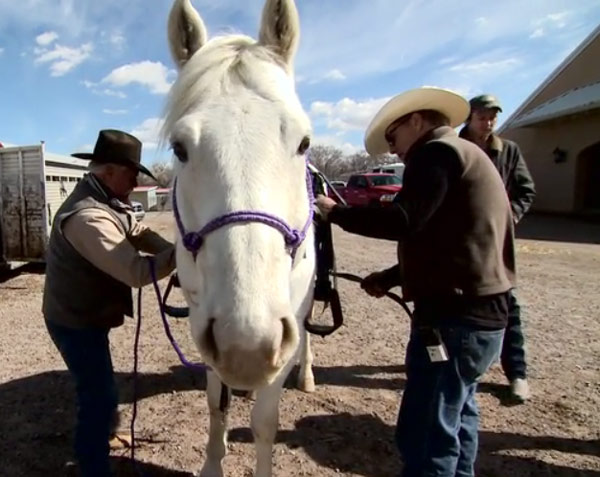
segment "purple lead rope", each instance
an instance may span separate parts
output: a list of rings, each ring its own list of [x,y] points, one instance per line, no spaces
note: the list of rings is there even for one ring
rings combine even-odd
[[[152,257],[148,257],[150,268],[152,281],[159,304],[159,309],[160,311],[164,329],[171,344],[183,365],[189,368],[204,372],[208,368],[206,365],[199,363],[193,363],[187,360],[178,345],[171,332],[162,304],[162,299],[160,290],[158,284],[155,267],[154,258]]]

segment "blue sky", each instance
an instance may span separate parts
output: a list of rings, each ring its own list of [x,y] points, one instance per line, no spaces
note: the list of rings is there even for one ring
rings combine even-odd
[[[596,0],[503,0],[495,2],[460,0],[297,0],[302,30],[296,69],[299,96],[313,121],[314,143],[333,145],[349,153],[362,150],[363,132],[372,116],[388,98],[404,90],[427,84],[453,89],[468,97],[483,92],[496,93],[505,107],[501,120],[507,118],[548,74],[600,23],[600,2]],[[34,144],[44,140],[50,152],[65,154],[92,149],[99,129],[117,127],[137,135],[144,143],[144,162],[169,159],[169,152],[156,148],[157,136],[166,95],[176,76],[166,43],[166,21],[172,0],[0,0],[0,60],[3,66],[0,78],[0,141],[12,144]],[[193,0],[211,34],[238,31],[256,37],[263,0]]]

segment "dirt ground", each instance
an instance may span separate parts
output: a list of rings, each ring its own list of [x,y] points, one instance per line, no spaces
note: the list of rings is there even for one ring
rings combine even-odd
[[[526,327],[530,380],[534,396],[526,405],[514,406],[506,399],[506,383],[498,364],[484,377],[477,396],[482,415],[478,476],[492,477],[561,476],[600,476],[600,225],[585,225],[571,220],[531,217],[522,225],[518,248],[520,295]],[[392,300],[368,298],[355,284],[341,281],[339,285],[347,323],[338,333],[326,339],[313,338],[317,392],[307,395],[287,386],[280,404],[281,423],[274,452],[274,476],[351,476],[380,477],[396,475],[400,467],[392,436],[405,378],[402,365],[408,333],[408,319]],[[68,476],[74,418],[73,388],[62,362],[46,333],[40,311],[44,271],[29,267],[0,281],[0,326],[0,476]],[[153,291],[148,287],[143,294],[143,325],[140,349],[139,403],[136,429],[141,441],[136,452],[140,470],[147,476],[185,477],[198,470],[203,462],[208,421],[204,377],[181,367],[163,332]],[[335,229],[339,270],[363,275],[394,263],[395,244],[356,237]],[[226,476],[252,476],[254,451],[248,426],[251,402],[236,396],[231,410],[229,455],[225,459]],[[127,320],[125,325],[111,333],[114,364],[118,377],[125,428],[131,415],[134,320]],[[189,336],[186,321],[172,321],[172,330],[189,359],[199,359]],[[134,475],[126,450],[112,453],[118,476]],[[171,214],[149,214],[146,221],[168,235],[172,235]]]

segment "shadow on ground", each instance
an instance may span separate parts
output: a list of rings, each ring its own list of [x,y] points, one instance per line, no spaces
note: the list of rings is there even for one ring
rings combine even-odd
[[[72,434],[75,416],[74,389],[67,371],[51,371],[0,384],[0,460],[2,467],[0,474],[4,477],[30,476],[68,476],[72,474],[65,465],[72,457]],[[138,395],[139,399],[170,392],[205,389],[206,384],[204,375],[197,375],[180,366],[172,368],[171,373],[157,374],[142,374],[138,376]],[[117,380],[120,391],[120,400],[123,404],[132,402],[133,396],[132,375],[128,373],[117,373]],[[143,463],[141,468],[147,476],[177,477],[191,475]],[[127,458],[113,458],[119,475],[135,475]]]
[[[355,474],[367,477],[391,477],[399,475],[401,464],[393,442],[394,429],[375,416],[365,415],[337,414],[339,415],[309,416],[297,421],[295,431],[280,431],[277,436],[277,441],[293,449],[301,448],[319,465],[335,469],[342,474]],[[503,454],[499,452],[514,450],[549,450],[595,456],[599,454],[599,442],[547,436],[534,437],[507,433],[481,432],[479,455],[476,475],[488,477],[504,477],[508,476],[529,477],[598,477],[598,472],[594,470],[581,470],[525,457]],[[251,431],[247,428],[239,428],[231,431],[229,437],[231,441],[242,442],[252,442]]]
[[[587,219],[574,217],[539,214],[530,214],[525,216],[516,228],[516,236],[520,239],[524,239],[578,243],[593,244],[600,244],[600,219]]]

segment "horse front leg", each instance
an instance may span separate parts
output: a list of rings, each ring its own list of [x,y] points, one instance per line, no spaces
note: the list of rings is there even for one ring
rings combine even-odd
[[[272,477],[272,455],[273,445],[278,427],[278,409],[281,392],[285,379],[289,371],[288,368],[275,382],[268,386],[258,390],[256,401],[252,410],[251,421],[251,426],[255,442],[257,459],[255,477]]]
[[[207,457],[203,467],[199,475],[201,477],[223,477],[222,460],[226,454],[227,438],[227,416],[230,400],[230,391],[225,388],[227,395],[226,406],[222,411],[221,406],[221,395],[223,387],[221,382],[216,373],[212,371],[207,371],[207,398],[210,414],[209,437],[207,448]]]
[[[315,391],[315,381],[312,367],[313,361],[313,355],[311,350],[310,337],[310,333],[304,330],[304,338],[302,343],[300,359],[300,367],[296,384],[298,389],[307,393],[311,393]],[[311,318],[312,316],[312,310],[311,312]]]

